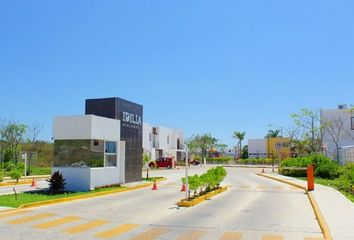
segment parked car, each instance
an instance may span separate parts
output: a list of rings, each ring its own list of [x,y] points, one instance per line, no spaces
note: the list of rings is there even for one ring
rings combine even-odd
[[[148,166],[151,168],[156,168],[165,167],[169,169],[176,164],[172,157],[163,157],[161,158],[160,158],[153,162],[150,162]]]
[[[193,165],[198,165],[201,163],[197,160],[191,160],[193,161],[189,160],[189,163]]]

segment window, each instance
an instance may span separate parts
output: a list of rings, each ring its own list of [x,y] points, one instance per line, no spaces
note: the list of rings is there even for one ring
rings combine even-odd
[[[105,153],[109,153],[114,154],[116,153],[116,142],[112,141],[106,141],[106,146]]]
[[[94,146],[99,146],[99,140],[96,140],[95,138],[94,142]]]
[[[354,117],[351,117],[351,130],[354,130]]]

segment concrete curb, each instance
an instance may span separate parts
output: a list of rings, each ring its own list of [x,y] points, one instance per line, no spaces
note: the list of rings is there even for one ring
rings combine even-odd
[[[324,240],[332,240],[332,239],[329,228],[325,219],[322,214],[318,204],[317,203],[311,192],[307,191],[307,188],[299,184],[293,183],[293,182],[271,176],[265,174],[257,173],[256,175],[264,177],[281,182],[301,189],[304,190],[308,197],[315,214],[316,218],[321,229],[324,237]]]
[[[140,185],[112,190],[99,192],[83,195],[68,197],[56,199],[42,201],[24,204],[16,208],[3,211],[0,211],[0,215],[2,213],[14,211],[24,209],[42,206],[67,202],[92,198],[123,192],[131,191],[133,190],[140,189],[153,185],[153,182],[149,183],[147,183]],[[161,178],[156,180],[156,182],[160,182],[166,180],[166,178]]]
[[[227,190],[227,186],[223,187],[220,187],[220,188],[213,191],[207,193],[207,194],[197,197],[194,199],[190,201],[182,200],[177,203],[178,206],[183,207],[191,207],[196,205],[206,200],[211,198],[211,197],[219,194]]]
[[[265,166],[261,165],[226,165],[224,164],[221,166],[225,167],[240,168],[261,168],[270,169],[273,167],[270,165],[263,165]],[[274,169],[276,169],[279,167],[275,166],[274,165]]]
[[[21,181],[17,182],[19,183],[13,182],[2,182],[0,183],[0,187],[16,186],[20,185],[24,185],[31,184],[32,181],[30,180],[26,180],[24,181],[19,182]]]

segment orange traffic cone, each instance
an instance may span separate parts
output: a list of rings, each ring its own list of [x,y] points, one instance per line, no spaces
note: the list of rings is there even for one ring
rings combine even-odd
[[[158,190],[156,182],[156,180],[154,180],[154,182],[152,190]]]
[[[182,184],[182,187],[180,191],[185,192],[186,190],[186,185],[184,184]]]
[[[264,168],[262,169],[262,173],[265,173]]]
[[[32,180],[31,187],[36,187],[37,185],[34,177]]]

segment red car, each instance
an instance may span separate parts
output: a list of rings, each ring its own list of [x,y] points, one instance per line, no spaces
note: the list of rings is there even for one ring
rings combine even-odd
[[[174,162],[173,158],[169,157],[163,157],[158,159],[154,162],[150,162],[149,165],[150,168],[154,168],[165,167],[169,169],[173,167],[171,166],[175,166],[175,160]]]

